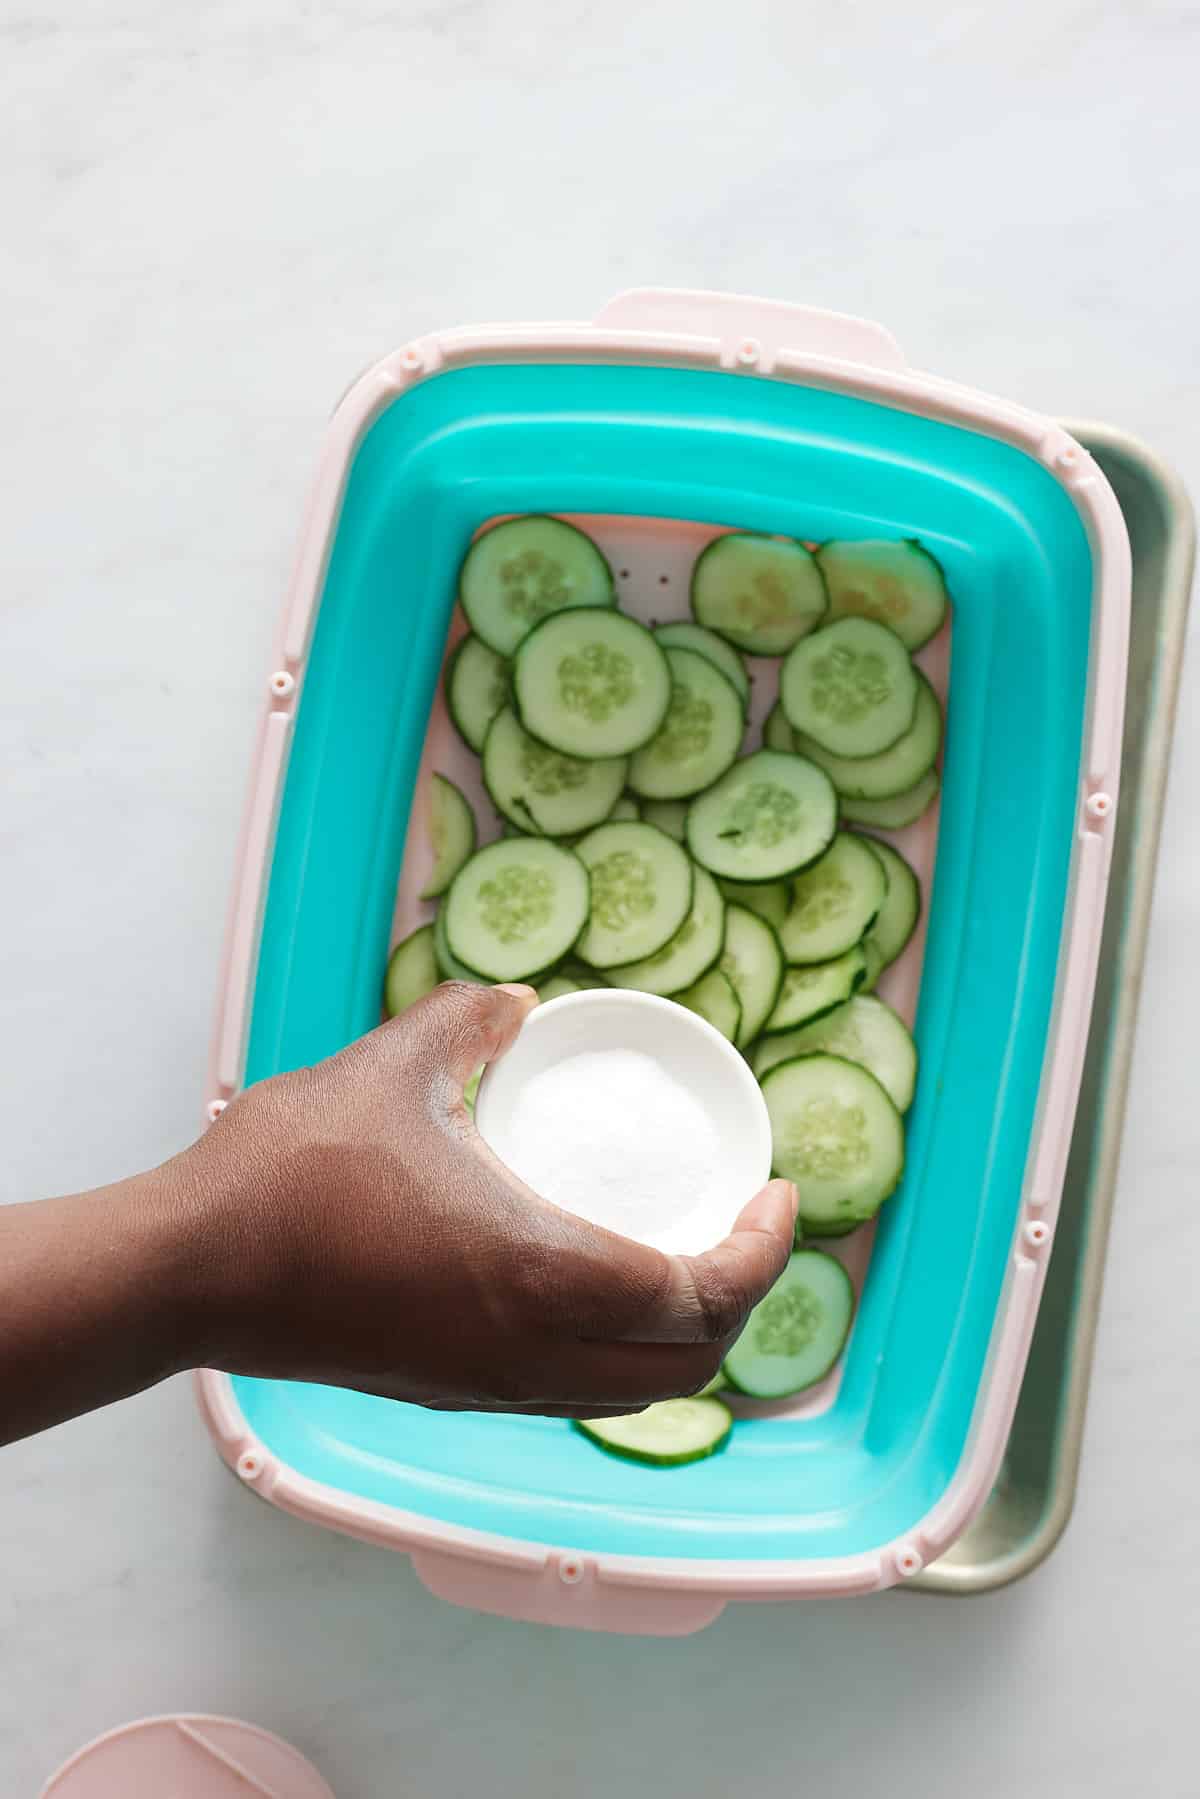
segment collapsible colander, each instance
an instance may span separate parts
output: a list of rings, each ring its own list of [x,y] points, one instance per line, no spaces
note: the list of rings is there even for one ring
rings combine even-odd
[[[714,529],[732,526],[804,539],[918,537],[943,565],[953,601],[951,626],[920,658],[950,700],[941,806],[901,841],[924,877],[928,932],[882,986],[914,1019],[922,1065],[903,1186],[847,1254],[863,1294],[840,1378],[781,1412],[749,1407],[721,1456],[668,1472],[606,1458],[561,1421],[432,1413],[341,1390],[202,1372],[200,1402],[222,1454],[249,1485],[287,1511],[409,1552],[424,1584],[447,1598],[516,1617],[666,1635],[703,1627],[729,1600],[874,1591],[916,1573],[961,1533],[993,1484],[1016,1399],[1051,1244],[1084,1047],[1103,911],[1120,753],[1130,568],[1123,517],[1094,460],[1053,421],[909,369],[889,334],[858,320],[763,301],[648,290],[618,297],[593,325],[498,327],[427,337],[390,356],[360,379],[335,412],[285,612],[245,828],[211,1074],[210,1117],[244,1084],[326,1056],[377,1023],[388,944],[416,921],[425,859],[425,781],[432,764],[464,782],[469,759],[450,731],[438,692],[461,557],[478,527],[502,514],[549,511],[584,522],[648,617],[683,616],[689,564]]]

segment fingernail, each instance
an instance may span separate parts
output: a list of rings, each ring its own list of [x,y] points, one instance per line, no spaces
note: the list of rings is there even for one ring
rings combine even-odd
[[[785,1184],[791,1206],[793,1225],[798,1217],[799,1207],[799,1195],[797,1187],[791,1182],[786,1182]]]
[[[527,984],[517,983],[497,983],[494,990],[507,993],[524,1002],[538,1003],[538,996],[535,988]]]

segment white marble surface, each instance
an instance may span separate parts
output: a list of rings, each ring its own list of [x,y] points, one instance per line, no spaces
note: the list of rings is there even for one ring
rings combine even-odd
[[[585,316],[613,289],[643,279],[796,297],[881,318],[920,363],[1049,410],[1109,419],[1143,435],[1198,484],[1196,8],[1163,0],[794,5],[671,0],[634,8],[585,0],[216,0],[202,8],[153,0],[0,0],[0,779],[3,1195],[17,1198],[99,1182],[165,1155],[192,1132],[251,724],[289,551],[327,409],[360,365],[422,328],[492,317]],[[104,1727],[164,1707],[229,1710],[283,1731],[318,1759],[341,1799],[723,1794],[826,1788],[905,1799],[1173,1796],[1196,1790],[1191,1730],[1200,1609],[1195,1271],[1200,1262],[1194,1022],[1198,1012],[1200,719],[1187,681],[1078,1512],[1063,1545],[1039,1575],[996,1597],[959,1602],[914,1597],[731,1611],[707,1634],[679,1644],[562,1636],[453,1611],[424,1595],[403,1561],[303,1527],[257,1504],[221,1471],[178,1384],[0,1456],[0,1789],[23,1799],[70,1749]]]

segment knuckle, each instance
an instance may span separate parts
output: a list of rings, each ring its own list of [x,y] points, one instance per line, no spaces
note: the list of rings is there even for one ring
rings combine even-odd
[[[703,1340],[710,1343],[721,1342],[739,1332],[746,1321],[750,1308],[750,1298],[743,1288],[733,1281],[720,1265],[700,1260],[690,1266],[696,1305],[702,1326]]]

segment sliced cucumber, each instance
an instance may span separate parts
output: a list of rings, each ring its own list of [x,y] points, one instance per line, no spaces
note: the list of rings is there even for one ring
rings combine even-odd
[[[510,664],[474,634],[469,632],[457,645],[447,669],[445,681],[447,706],[452,722],[468,746],[477,754],[481,754],[488,727],[495,716],[507,702],[510,680]]]
[[[684,841],[688,805],[682,800],[654,800],[648,799],[641,802],[641,816],[644,821],[655,826],[680,842]]]
[[[778,1399],[811,1387],[827,1375],[843,1352],[854,1311],[854,1290],[846,1270],[831,1256],[820,1250],[800,1250],[792,1254],[782,1275],[750,1314],[743,1331],[725,1359],[724,1369],[729,1382],[740,1392],[760,1399]]]
[[[514,661],[514,692],[521,721],[534,736],[566,754],[586,759],[624,756],[650,741],[662,726],[671,700],[671,674],[665,653],[645,626],[617,610],[589,609],[551,615],[524,639]]]
[[[695,620],[752,654],[773,655],[787,651],[822,619],[828,606],[823,578],[811,553],[795,541],[745,533],[728,533],[717,538],[702,552],[693,569],[690,594]]]
[[[691,649],[666,648],[671,677],[671,697],[667,714],[656,735],[630,758],[628,781],[632,791],[649,799],[667,800],[688,797],[707,787],[730,767],[738,755],[744,731],[744,711],[739,695],[730,680],[709,660]]]
[[[882,863],[865,840],[847,832],[839,832],[824,856],[794,878],[790,909],[778,932],[785,956],[789,964],[823,964],[845,953],[865,935],[884,902],[888,884]]]
[[[930,684],[920,671],[916,671],[918,687],[916,709],[911,727],[889,748],[873,756],[851,758],[832,755],[804,733],[794,733],[795,748],[825,769],[839,794],[856,799],[888,798],[908,790],[935,764],[942,737],[942,710]]]
[[[848,1223],[870,1219],[899,1183],[904,1167],[904,1131],[900,1114],[882,1086],[864,1069],[832,1055],[814,1054],[779,1064],[761,1080],[771,1122],[775,1173],[793,1181],[802,1196],[803,1217],[822,1223]]]
[[[384,1004],[388,1017],[395,1017],[439,985],[442,974],[435,955],[433,925],[426,924],[411,933],[396,946],[389,958],[384,983]]]
[[[881,1084],[901,1114],[911,1106],[917,1073],[917,1052],[912,1036],[896,1013],[879,998],[858,994],[817,1021],[766,1041],[753,1069],[759,1077],[786,1059],[818,1053],[839,1057],[866,1069]]]
[[[872,992],[886,965],[882,953],[872,932],[868,932],[861,943],[865,964],[865,972],[859,991],[863,993]]]
[[[722,1367],[693,1397],[702,1398],[717,1394],[728,1389],[728,1385]]]
[[[481,977],[473,970],[467,967],[453,955],[446,937],[446,908],[444,903],[438,911],[433,924],[435,955],[442,978],[462,981],[473,984],[481,984]]]
[[[725,939],[718,967],[731,984],[739,1001],[740,1023],[735,1041],[738,1048],[745,1049],[759,1033],[777,1001],[784,974],[784,960],[777,936],[769,924],[756,913],[740,905],[728,905],[725,915]]]
[[[796,735],[787,719],[780,702],[776,700],[764,722],[762,735],[763,747],[783,752],[793,752],[797,749]]]
[[[664,649],[681,648],[693,651],[706,658],[730,680],[740,696],[744,710],[748,706],[750,697],[750,679],[741,655],[726,639],[700,625],[687,621],[677,621],[658,626],[655,634]]]
[[[607,970],[655,955],[680,929],[692,908],[693,866],[682,846],[652,826],[640,823],[602,824],[582,839],[575,850],[590,875],[590,914],[577,946],[577,954],[592,967]]]
[[[488,731],[482,758],[483,779],[496,810],[523,831],[557,837],[585,831],[609,817],[622,792],[628,764],[624,757],[586,761],[568,756],[540,742],[526,731],[512,709],[506,706],[494,719]]]
[[[827,776],[812,763],[797,755],[761,750],[743,758],[692,804],[687,819],[687,844],[694,858],[719,877],[761,883],[799,870],[822,855],[832,841],[836,827],[836,797]]]
[[[924,814],[938,793],[940,783],[937,771],[932,769],[906,792],[887,799],[867,800],[844,798],[840,801],[841,816],[845,821],[875,829],[898,830],[912,824]]]
[[[430,878],[419,896],[426,901],[444,893],[459,870],[477,846],[477,827],[474,812],[459,788],[445,776],[435,773],[432,778],[430,798],[430,831],[434,862]]]
[[[753,912],[777,930],[786,916],[790,906],[790,884],[784,880],[759,883],[733,881],[722,878],[718,883],[727,900]]]
[[[788,723],[832,753],[844,757],[870,757],[894,744],[913,725],[917,696],[917,678],[907,651],[892,631],[872,620],[850,617],[837,620],[796,645],[784,662],[780,676],[780,697]]]
[[[577,1422],[575,1428],[602,1449],[629,1460],[660,1467],[677,1466],[705,1459],[720,1450],[730,1435],[733,1421],[731,1412],[719,1399],[706,1395],[655,1402],[641,1412],[621,1417]]]
[[[537,988],[539,1003],[544,1004],[554,999],[585,990],[585,984],[558,973],[541,984]]]
[[[884,841],[871,838],[869,846],[882,863],[888,882],[887,894],[871,928],[868,940],[875,944],[882,960],[879,972],[898,958],[911,938],[920,914],[921,894],[918,878],[904,857],[891,845]]]
[[[588,921],[589,873],[577,856],[546,839],[530,838],[500,840],[475,853],[456,878],[445,901],[447,943],[454,957],[490,981],[520,981],[547,969],[567,953]],[[639,826],[614,826],[611,830],[637,830]]]
[[[862,1228],[863,1221],[855,1220],[847,1222],[820,1223],[805,1219],[801,1216],[797,1220],[796,1231],[797,1241],[806,1238],[813,1238],[827,1240],[843,1238]]]
[[[684,923],[664,947],[650,957],[634,963],[610,968],[606,972],[607,982],[613,986],[668,996],[692,985],[721,955],[726,925],[726,903],[711,875],[698,866],[694,871],[692,906]]]
[[[511,656],[528,632],[549,615],[568,609],[613,606],[615,595],[611,569],[595,544],[581,531],[557,518],[532,515],[500,522],[480,535],[470,547],[460,572],[459,597],[471,627],[499,656]]]
[[[916,650],[937,633],[947,613],[948,597],[942,568],[915,538],[901,542],[833,540],[821,546],[815,555],[828,589],[830,618],[852,615],[875,619],[891,628],[911,652]]]
[[[789,1031],[822,1016],[843,1003],[860,988],[865,979],[866,963],[862,945],[856,945],[842,955],[828,962],[807,967],[790,967],[786,969],[776,1003],[763,1028],[766,1033]],[[755,1073],[762,1073],[755,1061]]]
[[[736,991],[727,977],[719,969],[713,968],[691,987],[673,996],[677,1002],[691,1010],[708,1022],[732,1043],[736,1043],[739,1035],[741,1011]]]
[[[615,802],[607,816],[609,822],[630,822],[637,821],[642,815],[638,800],[631,793],[622,793]]]

